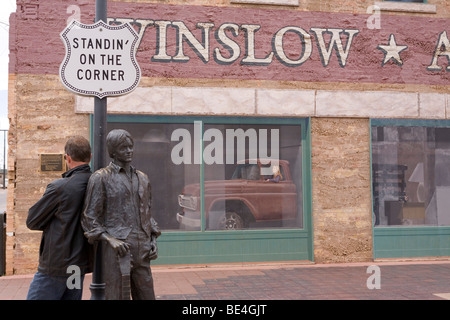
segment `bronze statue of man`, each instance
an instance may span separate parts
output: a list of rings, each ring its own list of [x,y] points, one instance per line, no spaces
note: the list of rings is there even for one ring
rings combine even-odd
[[[155,299],[152,274],[150,267],[150,260],[156,258],[157,250],[156,239],[161,233],[155,221],[151,215],[151,186],[147,175],[131,166],[134,142],[129,132],[121,129],[115,129],[108,133],[106,140],[107,149],[112,161],[107,167],[98,170],[91,175],[87,188],[82,220],[82,225],[86,236],[91,243],[100,240],[104,240],[103,251],[103,276],[105,283],[105,299],[109,300],[130,299],[123,296],[124,285],[123,280],[128,274],[132,300],[151,300]]]

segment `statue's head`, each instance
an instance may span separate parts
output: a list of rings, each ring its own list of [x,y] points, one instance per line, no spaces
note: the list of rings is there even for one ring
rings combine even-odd
[[[110,131],[106,139],[106,144],[109,156],[113,159],[117,160],[121,162],[131,162],[133,154],[133,149],[134,143],[133,139],[131,135],[128,131],[121,129],[115,129]]]

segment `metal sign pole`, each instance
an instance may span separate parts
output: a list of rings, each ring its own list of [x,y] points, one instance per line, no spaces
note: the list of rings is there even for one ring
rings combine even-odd
[[[94,150],[94,162],[93,160],[94,171],[103,168],[106,162],[106,127],[107,105],[107,97],[99,98],[94,96],[94,126],[93,130],[94,136],[93,140]],[[103,280],[102,259],[102,242],[98,241],[96,246],[95,255],[95,261],[92,282],[90,286],[91,294],[91,300],[105,300],[105,285]],[[107,24],[107,0],[96,0],[95,5],[95,23],[101,20]]]

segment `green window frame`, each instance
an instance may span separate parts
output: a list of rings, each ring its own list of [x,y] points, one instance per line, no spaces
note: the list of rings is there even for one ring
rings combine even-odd
[[[209,125],[233,125],[237,124],[256,125],[299,125],[301,129],[301,147],[302,161],[301,165],[302,203],[302,227],[288,228],[227,230],[208,230],[205,221],[204,197],[205,193],[205,166],[203,158],[200,166],[201,206],[202,222],[200,231],[169,230],[164,232],[158,240],[159,258],[151,263],[157,265],[198,264],[247,262],[280,261],[300,261],[304,260],[313,261],[311,170],[311,134],[309,118],[253,117],[203,116],[124,115],[123,115],[107,115],[107,124],[129,123],[142,124],[191,124],[197,121],[202,123],[202,137],[204,132],[203,127]],[[91,116],[91,139],[93,132],[93,116]]]
[[[445,120],[386,119],[371,119],[370,124],[371,138],[372,193],[373,226],[373,236],[374,259],[393,258],[409,258],[450,256],[450,225],[426,225],[422,224],[414,225],[384,225],[376,226],[376,211],[374,193],[375,185],[374,168],[373,137],[379,133],[374,131],[374,127],[421,127],[425,129],[430,128],[450,128],[450,120]],[[411,174],[409,180],[414,175]]]

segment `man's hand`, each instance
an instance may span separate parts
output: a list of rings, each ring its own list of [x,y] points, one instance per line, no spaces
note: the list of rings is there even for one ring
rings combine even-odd
[[[129,251],[130,247],[131,246],[127,243],[118,239],[117,239],[106,233],[101,234],[101,239],[107,241],[112,248],[115,252],[117,254],[121,257],[122,257]]]
[[[158,256],[158,250],[156,241],[156,237],[152,235],[150,244],[151,248],[149,254],[150,261],[151,260],[155,260]]]
[[[130,246],[129,244],[125,242],[112,237],[111,238],[108,242],[116,253],[117,254],[121,257],[123,257],[127,252],[130,248]]]

